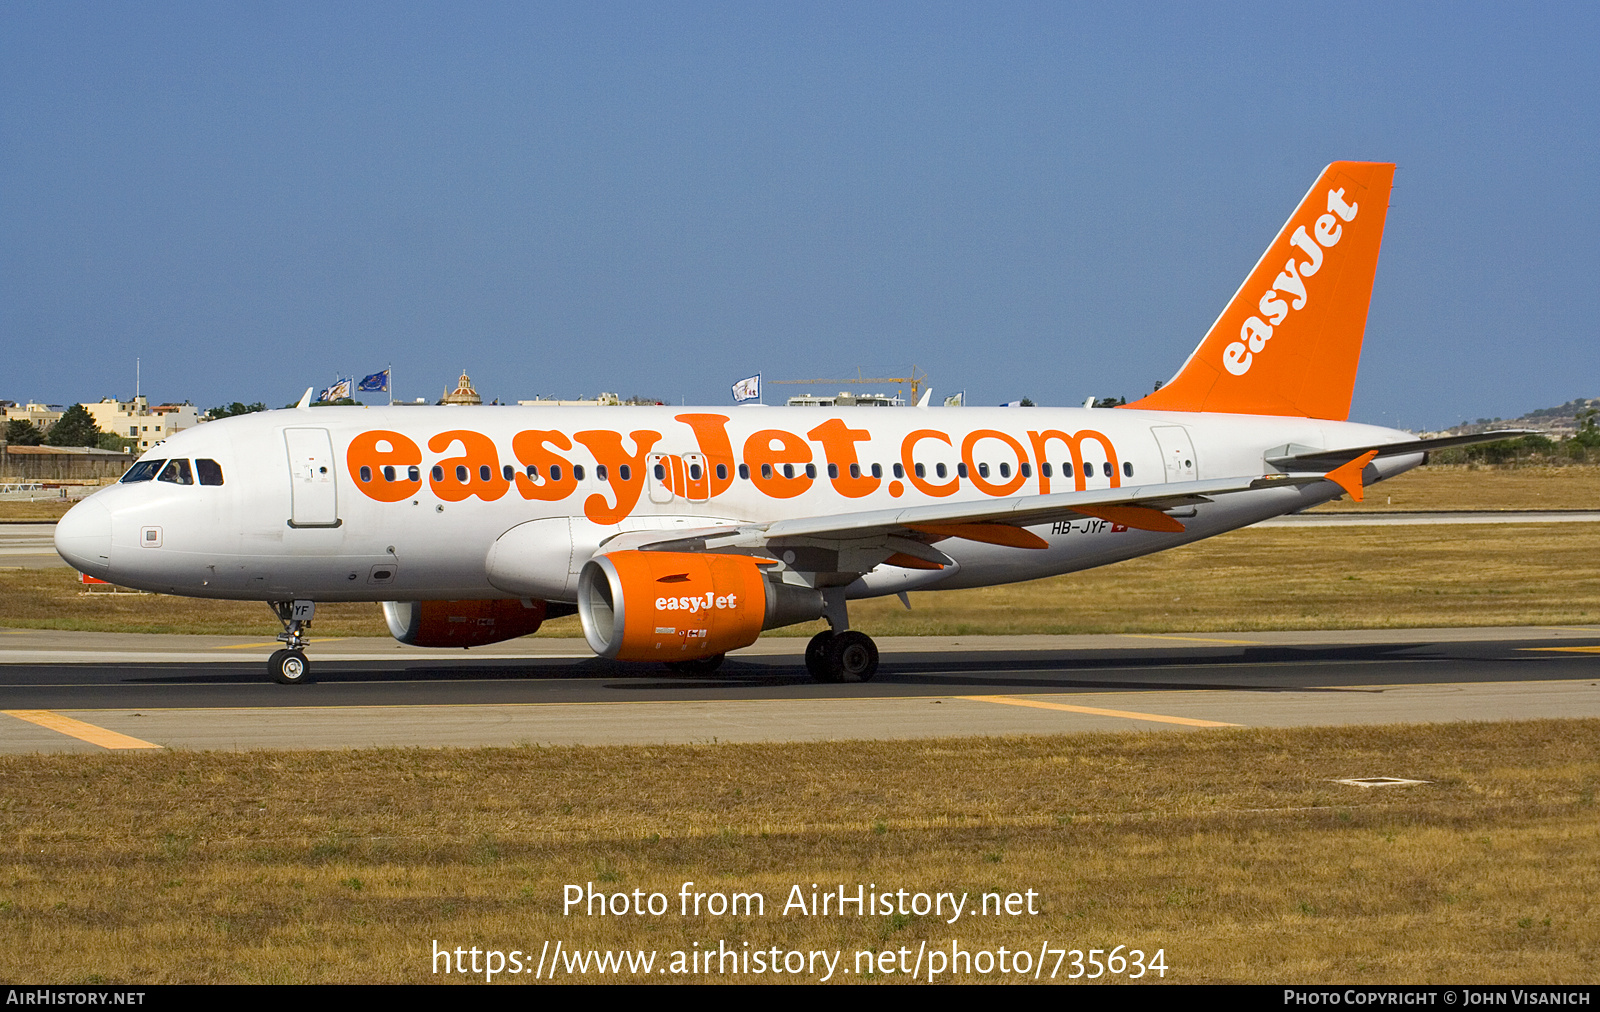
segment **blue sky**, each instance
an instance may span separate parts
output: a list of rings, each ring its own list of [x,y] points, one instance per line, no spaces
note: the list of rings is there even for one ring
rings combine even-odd
[[[1080,403],[1089,394],[1139,396],[1182,363],[1325,163],[1344,158],[1399,163],[1352,418],[1418,428],[1600,396],[1600,114],[1600,7],[1455,4],[1302,5],[576,4],[9,4],[0,10],[0,397],[61,403],[132,393],[135,354],[143,356],[144,392],[157,399],[288,402],[309,385],[394,364],[399,396],[436,398],[464,367],[487,399],[615,392],[724,405],[731,381],[759,370],[771,379],[926,371],[939,395],[966,388],[971,402]]]

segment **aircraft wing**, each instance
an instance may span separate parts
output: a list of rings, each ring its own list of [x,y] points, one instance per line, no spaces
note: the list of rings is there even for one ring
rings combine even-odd
[[[1212,496],[1280,485],[1300,485],[1323,480],[1326,475],[1315,473],[1205,480],[924,505],[776,521],[663,532],[626,532],[607,541],[601,551],[636,550],[688,552],[780,551],[790,547],[812,547],[864,553],[865,558],[840,570],[863,572],[884,561],[904,565],[904,556],[935,567],[951,563],[932,543],[952,537],[1018,548],[1045,548],[1047,542],[1023,528],[1054,522],[1095,517],[1142,530],[1182,533],[1183,524],[1163,511],[1211,501]]]

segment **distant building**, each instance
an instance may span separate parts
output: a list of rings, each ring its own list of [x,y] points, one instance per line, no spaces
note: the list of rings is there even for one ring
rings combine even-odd
[[[854,394],[842,391],[833,396],[815,395],[801,395],[788,398],[786,402],[787,406],[806,406],[821,407],[844,406],[868,406],[903,407],[907,402],[899,395],[892,396],[879,393],[871,394]]]
[[[623,403],[617,394],[601,392],[596,399],[576,399],[572,400],[548,399],[520,400],[516,403],[520,406],[545,406],[556,407],[579,406],[617,406]],[[658,404],[658,401],[640,401],[636,400],[628,403],[639,403]]]
[[[138,440],[137,447],[142,451],[184,429],[191,428],[200,423],[199,413],[192,404],[161,404],[151,408],[146,397],[140,395],[129,401],[108,398],[96,403],[86,403],[82,405],[102,432]]]
[[[3,412],[3,421],[21,420],[30,422],[41,431],[48,430],[65,413],[65,407],[58,405],[48,405],[32,402],[20,406],[12,402],[6,402]]]
[[[446,391],[438,403],[442,405],[482,405],[482,399],[472,386],[469,376],[464,372],[459,378],[457,388],[453,391]]]

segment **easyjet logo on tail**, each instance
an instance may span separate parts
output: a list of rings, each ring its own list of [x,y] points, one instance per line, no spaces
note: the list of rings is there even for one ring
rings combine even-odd
[[[1310,259],[1297,262],[1297,256],[1291,255],[1269,289],[1259,299],[1260,316],[1252,315],[1241,324],[1239,339],[1224,348],[1222,358],[1224,368],[1237,377],[1249,372],[1255,355],[1263,353],[1275,327],[1282,325],[1292,311],[1304,310],[1309,299],[1306,281],[1321,269],[1325,251],[1338,244],[1345,223],[1353,221],[1359,211],[1359,204],[1345,203],[1343,187],[1327,191],[1327,212],[1316,219],[1310,235],[1304,225],[1298,227],[1289,241]]]
[[[1395,170],[1391,163],[1343,161],[1328,165],[1308,190],[1180,370],[1171,380],[1127,408],[1303,417],[1339,420],[1348,418]]]

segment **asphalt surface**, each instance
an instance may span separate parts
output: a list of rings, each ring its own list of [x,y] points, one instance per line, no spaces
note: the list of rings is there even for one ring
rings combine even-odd
[[[1289,726],[1600,716],[1600,626],[1126,636],[913,638],[880,640],[883,662],[872,683],[827,685],[811,682],[802,663],[803,638],[769,638],[731,657],[715,676],[675,675],[659,667],[612,664],[591,657],[579,641],[526,639],[476,651],[423,651],[376,639],[312,643],[315,685],[284,687],[264,681],[265,658],[275,644],[245,639],[0,630],[0,752],[98,751],[106,747],[228,749],[826,740],[1129,730],[1194,730],[1218,726]]]

